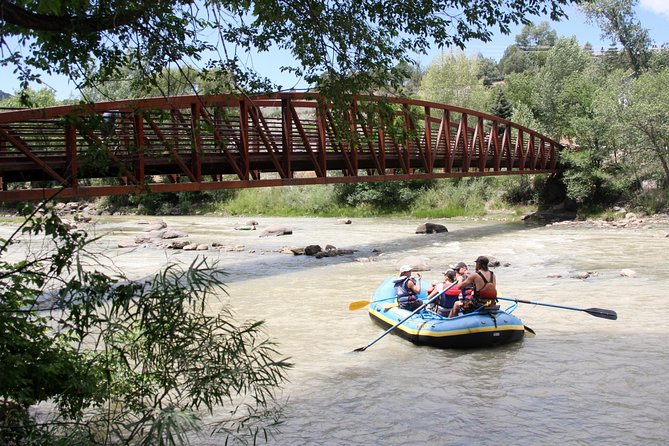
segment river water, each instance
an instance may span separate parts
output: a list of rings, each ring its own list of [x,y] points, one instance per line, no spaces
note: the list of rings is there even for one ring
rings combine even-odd
[[[635,230],[563,225],[527,226],[518,222],[458,220],[432,220],[447,225],[449,233],[422,235],[413,233],[422,221],[410,219],[354,219],[351,225],[336,224],[336,219],[296,218],[259,218],[259,231],[234,231],[245,219],[206,217],[165,217],[168,227],[188,232],[191,240],[239,247],[239,251],[186,252],[151,248],[117,249],[117,242],[143,232],[138,218],[110,219],[88,231],[107,235],[100,241],[110,259],[134,278],[149,274],[168,262],[190,263],[197,255],[213,258],[229,273],[227,298],[239,320],[265,320],[267,335],[279,344],[279,350],[295,364],[279,397],[286,401],[284,423],[269,445],[496,445],[503,444],[648,445],[669,443],[669,423],[665,420],[669,401],[669,373],[667,288],[669,284],[669,227],[658,226]],[[481,254],[494,256],[504,265],[494,269],[502,296],[582,308],[603,308],[617,311],[618,321],[594,317],[584,312],[521,304],[514,313],[537,334],[513,345],[477,350],[441,350],[414,345],[390,334],[364,352],[351,353],[383,333],[363,310],[348,311],[349,302],[368,298],[382,279],[395,275],[402,259],[409,255],[425,257],[431,267],[422,277],[437,281],[448,264],[464,261],[470,264]],[[320,259],[277,253],[284,246],[304,247],[310,243],[357,250],[351,255]],[[259,238],[260,230],[271,225],[289,226],[293,235]],[[196,444],[221,444],[222,438],[203,437]],[[585,280],[569,277],[582,270],[594,273]],[[625,267],[638,273],[634,278],[619,275]]]

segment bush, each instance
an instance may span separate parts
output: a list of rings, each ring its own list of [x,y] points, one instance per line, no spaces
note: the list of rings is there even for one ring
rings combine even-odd
[[[387,181],[364,183],[350,183],[340,184],[335,186],[335,198],[338,203],[354,207],[361,206],[370,206],[376,208],[383,208],[395,210],[407,208],[417,199],[434,185],[434,181],[430,180],[420,180],[398,181],[391,180]]]
[[[226,406],[231,417],[217,420],[216,431],[253,440],[275,423],[278,409],[273,393],[286,377],[285,373],[290,364],[279,357],[274,344],[263,336],[261,322],[235,323],[224,305],[212,314],[208,306],[224,289],[223,272],[203,260],[195,260],[186,270],[172,264],[148,280],[134,281],[122,275],[110,276],[102,273],[107,267],[95,262],[104,254],[91,252],[90,241],[84,232],[70,230],[53,212],[46,212],[44,217],[29,215],[19,230],[25,238],[18,248],[26,250],[23,260],[16,262],[0,261],[0,371],[0,444],[176,444],[188,442],[184,431],[199,428],[200,414],[224,413],[218,408]],[[55,405],[46,420],[31,417],[28,410],[32,405],[51,400]],[[11,240],[0,240],[0,254],[6,254],[12,245]],[[30,240],[38,237],[38,249],[32,252]]]
[[[567,190],[567,196],[581,205],[590,206],[606,206],[614,203],[623,198],[626,192],[633,189],[636,182],[634,178],[622,172],[620,166],[607,164],[598,154],[591,150],[584,149],[578,152],[563,151],[561,157],[564,169],[563,180]]]

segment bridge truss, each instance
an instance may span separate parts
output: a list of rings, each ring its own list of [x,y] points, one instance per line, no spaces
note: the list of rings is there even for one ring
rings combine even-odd
[[[57,196],[73,198],[147,192],[171,192],[271,186],[525,174],[556,174],[558,156],[563,146],[548,137],[498,117],[454,106],[416,100],[374,97],[355,97],[344,107],[334,107],[317,94],[297,93],[281,93],[250,97],[234,95],[166,97],[0,112],[0,201],[39,200]]]

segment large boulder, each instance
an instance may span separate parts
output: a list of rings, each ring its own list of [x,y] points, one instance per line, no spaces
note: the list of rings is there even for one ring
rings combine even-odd
[[[292,229],[282,226],[269,226],[260,233],[259,237],[278,236],[284,235],[288,235],[292,234]]]
[[[312,256],[316,255],[318,253],[322,252],[322,249],[320,245],[309,245],[305,247],[304,251],[305,255]]]
[[[413,271],[427,271],[431,270],[428,259],[422,256],[408,256],[400,260],[397,266],[396,270],[399,271],[400,266],[405,265],[409,265]]]
[[[179,238],[188,237],[188,234],[182,231],[174,230],[169,230],[169,229],[164,231],[162,235],[162,239],[172,239]]]
[[[417,227],[415,233],[418,234],[426,234],[439,233],[448,232],[447,228],[444,225],[432,223],[427,222],[422,224]]]

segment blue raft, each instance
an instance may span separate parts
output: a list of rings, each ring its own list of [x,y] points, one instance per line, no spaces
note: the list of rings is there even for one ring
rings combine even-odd
[[[398,335],[416,344],[425,345],[441,348],[466,348],[489,347],[523,340],[525,330],[523,322],[517,317],[511,314],[518,305],[514,304],[503,310],[497,306],[492,308],[482,308],[474,312],[451,318],[447,318],[427,309],[422,309],[392,331]],[[398,307],[395,297],[394,278],[387,278],[375,291],[369,305],[369,314],[372,320],[385,329],[390,328],[409,316],[412,312]],[[423,289],[418,297],[425,303],[427,299],[425,289],[427,285],[424,281],[421,288]]]

